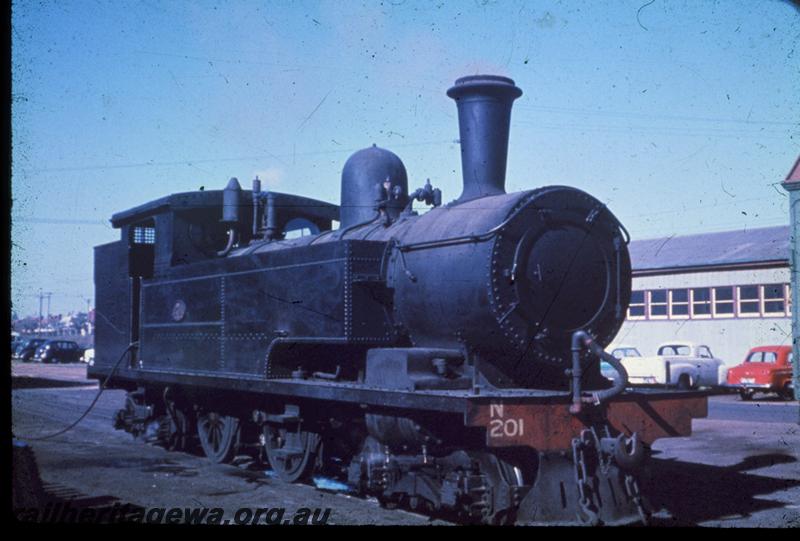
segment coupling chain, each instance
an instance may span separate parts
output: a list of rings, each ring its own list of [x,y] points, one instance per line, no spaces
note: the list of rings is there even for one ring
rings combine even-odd
[[[593,506],[591,496],[592,492],[591,479],[587,466],[585,450],[592,445],[592,439],[596,439],[596,435],[592,429],[584,429],[578,438],[573,438],[572,442],[574,469],[575,467],[575,480],[579,496],[578,500],[579,508],[583,515],[579,514],[579,519],[588,525],[595,526],[601,522],[597,511]]]

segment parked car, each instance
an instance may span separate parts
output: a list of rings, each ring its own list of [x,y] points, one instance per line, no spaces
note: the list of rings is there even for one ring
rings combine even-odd
[[[94,355],[95,351],[93,347],[85,350],[82,359],[83,362],[88,364],[89,366],[93,366],[94,362]]]
[[[688,342],[669,342],[659,345],[656,356],[634,357],[624,357],[620,360],[628,373],[630,384],[658,384],[675,386],[680,389],[691,389],[707,386],[715,387],[726,383],[727,368],[722,360],[715,357],[707,345]]]
[[[16,354],[16,350],[19,345],[25,340],[17,334],[12,334],[11,337],[11,351],[12,359]]]
[[[748,353],[743,363],[732,368],[728,371],[727,386],[738,391],[742,400],[751,400],[755,393],[776,393],[785,400],[793,399],[792,376],[792,346],[784,346],[774,345],[770,346],[753,347]]]
[[[17,346],[15,353],[12,357],[28,362],[32,361],[36,351],[39,346],[46,342],[46,340],[37,338],[33,339],[29,339],[25,340]]]
[[[37,349],[33,360],[39,362],[45,363],[64,362],[79,362],[83,354],[83,350],[79,347],[77,343],[71,341],[57,340],[50,340],[40,345]]]
[[[633,346],[623,345],[617,345],[611,349],[610,354],[619,360],[620,360],[626,357],[641,357],[641,354],[637,348]],[[601,361],[601,372],[603,376],[612,381],[615,380],[618,374],[616,370],[613,366],[605,361]]]

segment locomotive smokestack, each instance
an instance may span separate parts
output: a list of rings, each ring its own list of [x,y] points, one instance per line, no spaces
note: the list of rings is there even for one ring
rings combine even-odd
[[[505,194],[505,182],[511,107],[514,100],[523,94],[510,78],[488,75],[460,77],[446,94],[455,100],[458,108],[463,182],[463,192],[457,201],[461,202],[488,195]]]

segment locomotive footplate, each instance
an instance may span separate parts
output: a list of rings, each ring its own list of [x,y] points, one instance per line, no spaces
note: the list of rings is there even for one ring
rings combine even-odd
[[[476,394],[467,390],[428,390],[408,391],[370,386],[355,382],[314,380],[268,379],[261,377],[245,377],[239,374],[201,374],[175,370],[120,369],[107,384],[107,388],[128,388],[147,383],[213,389],[219,394],[227,393],[240,397],[244,393],[254,396],[270,396],[358,404],[363,407],[398,408],[405,410],[421,410],[464,414],[466,426],[487,427],[487,442],[490,447],[529,446],[541,450],[559,450],[569,448],[572,435],[589,426],[588,415],[607,420],[614,429],[629,436],[636,431],[646,444],[663,437],[682,437],[691,435],[691,419],[706,417],[708,392],[667,390],[647,388],[626,391],[601,408],[587,408],[588,414],[576,416],[569,413],[570,396],[566,392],[520,389],[504,389]],[[109,374],[96,368],[87,375],[101,381]]]

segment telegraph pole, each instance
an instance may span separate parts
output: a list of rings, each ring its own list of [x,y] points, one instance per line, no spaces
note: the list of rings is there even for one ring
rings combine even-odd
[[[792,357],[793,381],[794,396],[795,400],[800,400],[800,347],[800,314],[798,309],[800,301],[800,253],[798,249],[800,245],[800,159],[799,156],[793,167],[782,184],[783,188],[789,192],[790,211],[791,243],[790,255],[791,271],[792,320],[793,353]],[[798,416],[798,424],[800,424],[800,410]]]
[[[41,325],[42,317],[42,312],[43,294],[41,288],[39,290],[39,318],[38,318]]]

